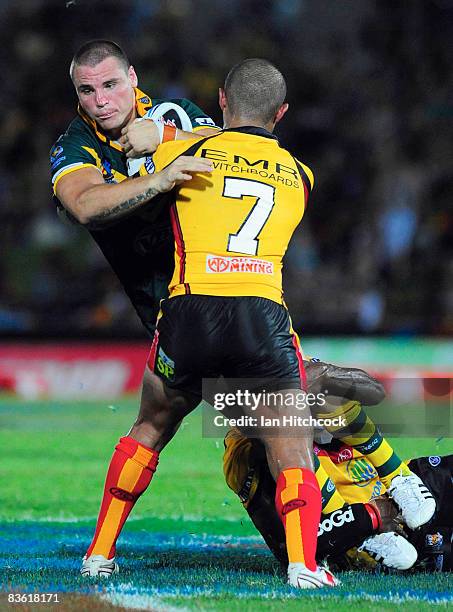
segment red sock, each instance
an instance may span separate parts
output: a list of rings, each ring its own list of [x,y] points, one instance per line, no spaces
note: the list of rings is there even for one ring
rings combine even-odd
[[[130,437],[122,437],[115,449],[108,470],[105,483],[103,498],[94,536],[87,552],[87,557],[91,555],[102,555],[108,558],[114,557],[116,541],[126,520],[136,501],[148,486],[157,467],[159,453],[141,444]]]
[[[317,536],[321,512],[321,493],[314,473],[305,468],[288,468],[281,472],[277,480],[275,504],[278,513],[285,528],[288,557],[290,563],[302,562],[309,569],[315,571],[317,566],[316,559]]]

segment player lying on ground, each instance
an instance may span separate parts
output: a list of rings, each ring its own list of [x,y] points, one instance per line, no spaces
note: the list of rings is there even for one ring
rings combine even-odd
[[[378,561],[385,566],[397,569],[409,569],[416,561],[415,568],[451,571],[451,549],[453,494],[451,484],[453,457],[433,457],[416,459],[409,462],[409,467],[430,489],[437,503],[437,511],[430,521],[416,531],[404,526],[407,541],[397,534],[389,532],[401,531],[398,509],[388,495],[382,496],[388,490],[366,456],[352,447],[337,440],[327,443],[314,445],[317,469],[316,474],[322,493],[322,514],[318,536],[317,561],[326,560],[334,567],[343,569],[355,565],[371,567]],[[286,567],[287,562],[284,535],[274,509],[275,484],[267,467],[262,445],[258,440],[246,437],[233,428],[227,435],[225,441],[224,470],[227,483],[238,495],[255,525],[278,560]],[[371,405],[380,402],[385,394],[378,382],[361,370],[351,370],[321,363],[305,362],[308,383],[315,390],[319,373],[323,373],[322,387],[335,394]]]

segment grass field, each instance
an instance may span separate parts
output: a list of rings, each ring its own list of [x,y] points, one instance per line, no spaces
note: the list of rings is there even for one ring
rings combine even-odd
[[[0,609],[91,610],[123,609],[180,610],[290,610],[349,610],[352,604],[363,610],[424,609],[453,607],[453,580],[447,575],[368,575],[356,572],[341,575],[343,586],[329,592],[302,593],[289,588],[240,504],[224,483],[221,463],[222,439],[202,439],[200,414],[194,412],[161,457],[159,469],[148,492],[139,500],[119,540],[118,553],[121,573],[107,583],[83,580],[78,573],[79,565],[93,531],[107,464],[119,436],[128,430],[136,411],[136,399],[124,398],[113,406],[102,402],[23,402],[5,396],[0,401],[0,439],[2,454],[0,465]],[[398,439],[393,442],[400,455],[444,454],[453,450],[449,439]],[[47,604],[32,603],[8,604],[8,593],[58,593],[59,603]]]

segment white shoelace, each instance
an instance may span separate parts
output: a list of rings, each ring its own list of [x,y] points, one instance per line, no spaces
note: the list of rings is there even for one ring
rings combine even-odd
[[[419,506],[421,502],[420,497],[424,500],[423,492],[418,481],[410,475],[405,477],[400,476],[395,477],[395,479],[400,478],[404,479],[404,488],[397,485],[400,483],[395,483],[395,485],[391,486],[390,491],[391,496],[397,501],[400,506],[407,504],[415,504]]]

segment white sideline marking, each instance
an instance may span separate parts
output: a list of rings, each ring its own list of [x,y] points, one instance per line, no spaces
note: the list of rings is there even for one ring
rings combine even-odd
[[[151,607],[160,611],[172,609],[161,600],[182,599],[191,600],[199,598],[201,594],[208,597],[219,593],[214,591],[210,588],[193,587],[193,591],[187,594],[187,587],[184,593],[177,587],[164,589],[153,587],[148,588],[134,586],[133,583],[122,583],[117,585],[109,584],[105,596],[109,596],[109,602],[126,607],[138,608],[144,604],[151,606],[159,605],[164,607]],[[337,601],[348,601],[352,602],[369,601],[377,603],[386,602],[398,605],[408,603],[426,602],[431,604],[444,606],[453,602],[453,594],[451,597],[439,596],[421,593],[417,596],[408,593],[404,594],[386,595],[366,593],[338,593],[333,590],[324,594],[316,589],[309,593],[304,591],[305,599],[320,598],[333,604]],[[234,598],[246,600],[252,597],[265,600],[272,598],[283,599],[294,599],[299,596],[293,590],[283,591],[272,589],[260,589],[256,592],[247,592],[231,589],[226,589],[220,594],[234,596]],[[120,599],[110,599],[116,597]]]
[[[131,609],[150,610],[154,612],[186,612],[188,609],[180,607],[176,608],[170,606],[166,603],[162,602],[160,598],[154,594],[148,594],[141,589],[140,590],[131,583],[123,583],[116,585],[108,585],[106,592],[98,595],[99,599],[109,602],[113,605],[120,606]]]
[[[135,594],[106,593],[98,596],[98,598],[113,605],[129,609],[150,610],[154,612],[187,612],[188,608],[178,607],[172,607],[167,604],[162,602],[154,596]]]

